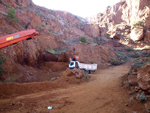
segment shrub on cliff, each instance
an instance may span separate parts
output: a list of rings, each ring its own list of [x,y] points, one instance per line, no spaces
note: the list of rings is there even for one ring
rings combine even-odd
[[[8,58],[6,57],[2,57],[2,54],[0,54],[0,77],[5,70],[3,68],[2,70],[2,65],[1,64]]]
[[[137,21],[133,23],[133,27],[144,27],[144,22],[140,20],[141,21]]]
[[[112,65],[120,65],[126,62],[127,61],[116,59],[118,58],[111,58],[110,61]]]
[[[80,39],[81,42],[86,43],[87,40],[85,36],[81,36]]]
[[[14,8],[10,8],[9,10],[8,8],[8,14],[6,16],[10,22],[18,22],[18,17],[16,15],[15,9]]]

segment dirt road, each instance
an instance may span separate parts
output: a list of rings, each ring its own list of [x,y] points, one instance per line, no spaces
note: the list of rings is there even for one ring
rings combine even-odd
[[[49,91],[42,92],[25,95],[14,97],[7,99],[0,99],[0,112],[15,113],[25,112],[32,113],[130,113],[134,112],[127,106],[126,105],[129,101],[129,96],[127,92],[121,87],[121,83],[120,78],[121,77],[129,71],[129,67],[126,63],[126,65],[119,66],[112,68],[102,70],[98,70],[95,74],[91,75],[93,80],[82,84],[74,85],[70,85],[66,88],[60,88]],[[47,109],[48,105],[54,107],[50,110]]]

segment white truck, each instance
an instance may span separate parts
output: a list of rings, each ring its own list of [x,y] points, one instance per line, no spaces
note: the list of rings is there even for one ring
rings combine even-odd
[[[95,71],[96,69],[97,71],[97,64],[89,64],[81,63],[78,61],[70,61],[69,65],[69,69],[78,68],[85,71],[87,74],[89,73],[93,74]]]

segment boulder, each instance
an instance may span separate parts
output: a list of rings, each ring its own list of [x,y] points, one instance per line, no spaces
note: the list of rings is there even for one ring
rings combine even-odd
[[[122,44],[117,41],[116,40],[113,44],[114,47],[120,47],[121,45]]]
[[[111,37],[111,38],[115,39],[119,39],[120,38],[120,34],[116,33],[115,33],[109,37]]]
[[[150,40],[150,31],[147,30],[144,37],[144,42],[149,42]]]
[[[147,65],[139,69],[137,73],[139,74],[137,76],[139,87],[144,90],[150,92],[150,64]]]
[[[134,28],[131,32],[130,36],[133,41],[140,41],[143,37],[143,28]]]
[[[128,77],[128,81],[131,85],[135,86],[138,85],[137,75],[133,74],[130,74]]]

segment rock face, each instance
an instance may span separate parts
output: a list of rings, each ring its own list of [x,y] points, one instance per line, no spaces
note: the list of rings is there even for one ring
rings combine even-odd
[[[150,21],[150,1],[148,0],[123,0],[123,1],[116,4],[111,7],[108,7],[104,13],[103,14],[101,13],[97,14],[97,16],[93,19],[92,19],[94,23],[98,23],[100,28],[100,35],[101,37],[105,37],[114,36],[114,33],[118,33],[118,30],[120,33],[118,34],[123,35],[128,35],[130,32],[130,28],[126,29],[127,30],[120,29],[116,30],[113,28],[117,25],[121,25],[121,26],[125,25],[129,26],[133,26],[133,24],[138,23],[140,21],[142,21],[144,24],[144,29],[147,30],[149,29],[150,24],[149,19]],[[142,39],[142,35],[138,36],[136,40],[140,40]],[[132,30],[132,36],[136,30],[137,32],[137,29],[133,29],[135,30]],[[142,30],[140,30],[141,34],[143,33]],[[133,36],[130,38],[134,39]]]
[[[97,63],[99,68],[100,65],[100,69],[101,68],[107,67],[107,62],[109,66],[109,61],[111,58],[115,58],[116,57],[115,53],[108,48],[98,45],[95,45],[80,43],[76,44],[75,44],[69,47],[71,48],[68,51],[70,52],[70,56],[74,55],[78,55],[79,56],[79,60],[80,62],[89,63]]]
[[[100,35],[99,25],[97,24],[88,24],[86,25],[81,27],[82,30],[90,36],[93,37],[99,37]]]
[[[120,35],[118,33],[114,33],[114,34],[110,36],[111,38],[116,39],[120,39]]]
[[[143,37],[143,29],[141,28],[134,28],[131,32],[130,36],[133,41],[138,41],[142,39]]]
[[[148,43],[150,42],[150,31],[148,29],[145,34],[144,41]]]
[[[128,76],[128,80],[131,85],[135,86],[139,86],[141,89],[150,93],[150,64],[145,65],[144,67],[140,68],[136,71],[132,70],[134,71]]]
[[[150,64],[147,65],[143,67],[138,70],[138,75],[137,76],[139,87],[142,88],[142,89],[147,91],[150,92]]]

